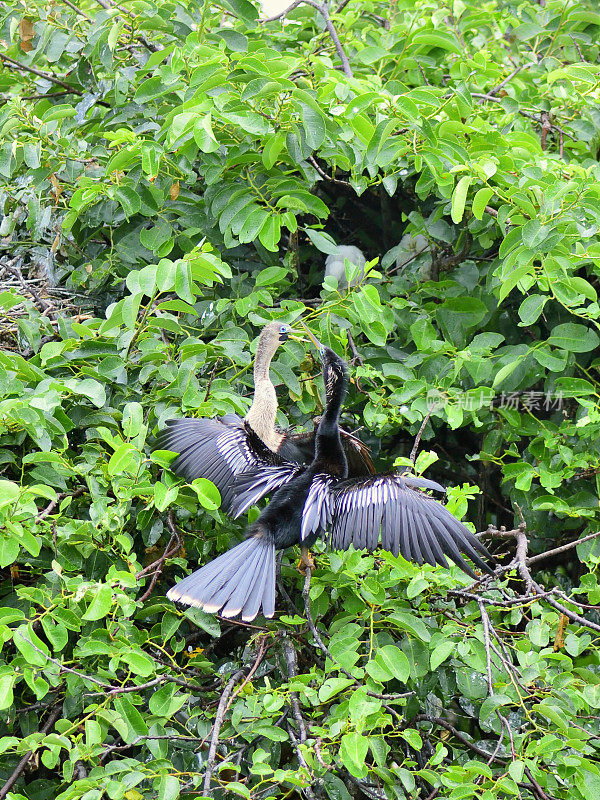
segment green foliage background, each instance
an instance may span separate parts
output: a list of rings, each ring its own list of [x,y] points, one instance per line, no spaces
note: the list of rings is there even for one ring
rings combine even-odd
[[[227,548],[244,528],[221,515],[212,485],[182,486],[150,450],[151,437],[170,416],[245,413],[251,392],[252,343],[265,320],[294,321],[303,311],[324,340],[351,359],[353,341],[365,363],[355,363],[345,419],[372,446],[381,467],[405,463],[434,391],[441,399],[426,426],[418,469],[451,485],[450,508],[482,531],[490,524],[512,528],[525,515],[531,552],[540,554],[598,530],[600,190],[600,15],[593,1],[355,0],[328,9],[350,67],[344,71],[320,10],[302,4],[282,22],[261,24],[248,0],[30,3],[0,3],[0,230],[2,342],[0,357],[0,564],[1,568],[0,797],[72,800],[174,800],[178,797],[481,798],[589,799],[600,795],[600,697],[598,539],[528,563],[536,581],[555,593],[536,599],[513,563],[514,539],[498,539],[493,548],[508,568],[496,580],[473,585],[459,571],[416,567],[388,554],[320,552],[309,597],[326,653],[308,628],[293,553],[284,554],[278,618],[246,627],[174,607],[163,595],[175,578]],[[280,350],[271,370],[280,385],[281,423],[303,424],[320,409],[318,367],[296,342]],[[357,288],[344,292],[320,281],[329,238],[362,247],[376,268]],[[431,247],[404,268],[396,268],[396,247],[405,233],[426,235]],[[41,274],[53,287],[43,297],[33,280]]]

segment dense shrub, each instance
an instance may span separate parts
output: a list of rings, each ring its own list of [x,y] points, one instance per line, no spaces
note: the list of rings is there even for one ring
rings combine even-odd
[[[0,359],[0,564],[2,571],[0,698],[0,797],[72,800],[174,800],[181,797],[480,798],[584,799],[600,795],[598,755],[600,694],[598,548],[599,401],[600,150],[600,16],[594,2],[435,0],[299,5],[284,21],[262,23],[249,0],[32,3],[1,3],[0,142],[0,306],[4,318]],[[163,595],[173,581],[241,536],[244,525],[226,520],[212,484],[182,485],[169,470],[166,454],[151,454],[152,437],[165,419],[182,414],[204,416],[248,409],[253,341],[265,320],[295,321],[302,313],[327,343],[352,361],[353,382],[343,421],[371,445],[381,468],[408,464],[415,437],[424,423],[417,469],[451,486],[450,509],[483,532],[490,525],[509,529],[489,541],[504,567],[496,579],[473,584],[457,570],[422,568],[388,554],[319,550],[309,593],[288,552],[284,554],[277,619],[246,626],[175,608]],[[283,422],[304,425],[321,407],[318,367],[298,342],[287,345],[273,363]],[[324,257],[337,242],[361,246],[373,268],[357,287],[341,292],[322,279]],[[412,259],[407,235],[427,239]],[[588,535],[582,545],[550,552]]]

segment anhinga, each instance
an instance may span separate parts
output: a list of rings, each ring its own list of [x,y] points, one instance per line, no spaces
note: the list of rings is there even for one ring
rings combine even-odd
[[[305,549],[329,530],[329,544],[336,548],[376,549],[380,540],[383,548],[417,562],[448,567],[446,555],[471,576],[476,577],[462,557],[461,552],[469,556],[476,565],[487,572],[492,571],[480,556],[492,558],[480,541],[442,505],[417,487],[444,491],[443,487],[432,481],[395,473],[348,480],[347,462],[340,438],[339,417],[348,382],[345,362],[329,348],[315,341],[320,350],[326,394],[326,407],[317,430],[314,459],[307,468],[295,464],[271,465],[265,463],[237,477],[232,511],[238,516],[268,493],[274,492],[270,503],[249,527],[245,541],[184,579],[167,592],[169,599],[228,617],[241,616],[244,621],[254,620],[261,608],[265,617],[273,617],[275,606],[275,551],[300,543]]]
[[[158,436],[154,447],[180,453],[169,468],[189,481],[202,477],[211,480],[220,491],[224,510],[228,510],[233,498],[234,476],[266,462],[275,465],[291,462],[298,464],[310,464],[314,454],[315,432],[298,432],[279,430],[275,425],[278,406],[275,388],[269,377],[270,364],[279,346],[289,338],[297,338],[289,325],[275,321],[266,325],[259,338],[254,365],[254,399],[244,419],[233,413],[227,414],[221,418],[177,419],[167,421],[167,426]],[[368,449],[360,440],[344,430],[342,436],[351,474],[366,475],[374,472]]]

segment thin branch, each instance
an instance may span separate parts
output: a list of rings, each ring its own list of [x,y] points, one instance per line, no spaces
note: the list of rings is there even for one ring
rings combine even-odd
[[[83,17],[90,22],[93,22],[92,18],[85,13],[85,12],[80,9],[73,3],[69,0],[59,0],[63,3],[69,7],[77,14]]]
[[[424,714],[418,714],[413,718],[411,722],[425,721],[439,725],[454,735],[457,739],[468,747],[477,754],[487,759],[490,759],[490,753],[480,747],[470,740],[450,723],[445,720],[445,719]],[[496,755],[492,754],[492,760],[502,764],[506,763],[506,759],[500,757]]]
[[[271,17],[260,20],[260,24],[265,24],[274,21],[276,21],[286,16],[298,7],[305,0],[294,0],[291,5],[282,11],[275,15]]]
[[[283,650],[285,657],[287,666],[288,678],[290,682],[297,676],[297,667],[296,652],[288,637],[284,633],[283,644]],[[300,743],[304,743],[307,738],[306,726],[300,708],[299,697],[298,693],[294,691],[290,691],[290,703],[292,708],[292,712],[298,726],[300,739]]]
[[[51,73],[46,73],[24,64],[1,53],[0,54],[0,58],[5,65],[6,66],[11,69],[17,69],[27,71],[37,76],[59,85],[73,93],[78,95],[82,95],[83,91],[71,86],[58,78]]]
[[[337,53],[342,63],[342,67],[345,74],[349,77],[353,77],[353,73],[346,55],[341,44],[340,40],[331,20],[326,2],[321,4],[313,0],[295,0],[292,4],[283,11],[271,17],[261,20],[261,24],[265,24],[269,22],[275,21],[284,17],[304,2],[305,3],[316,9],[322,16],[326,27],[335,47]]]
[[[190,736],[182,736],[176,735],[172,734],[160,735],[140,735],[136,737],[129,743],[122,745],[113,745],[106,747],[102,752],[101,757],[103,761],[108,754],[114,751],[120,751],[132,748],[133,747],[141,742],[151,740],[165,740],[171,742],[186,741],[202,743],[205,738]]]
[[[409,458],[413,465],[415,464],[419,445],[424,431],[427,424],[431,416],[433,409],[431,409],[424,418],[415,438],[411,452]]]
[[[4,262],[1,266],[8,272],[17,278],[24,290],[32,296],[42,313],[47,313],[50,318],[54,320],[55,316],[52,304],[41,298],[36,289],[26,281],[19,266],[20,256],[9,262]]]
[[[310,768],[303,755],[296,737],[292,728],[288,723],[287,728],[289,736],[297,756],[299,764],[307,773],[312,778],[314,778],[314,774]],[[310,787],[302,787],[301,790],[302,794],[309,800],[316,800],[318,799]]]
[[[212,791],[210,787],[211,780],[214,769],[220,730],[223,723],[225,713],[230,695],[235,685],[244,673],[244,668],[234,673],[226,685],[219,702],[212,731],[202,791],[203,795],[207,797],[212,797]]]
[[[62,500],[69,496],[73,498],[81,496],[87,489],[87,487],[80,487],[71,492],[66,492],[58,494],[55,500],[51,501],[40,513],[36,518],[36,522],[39,522],[49,515],[55,510]]]
[[[314,157],[312,155],[308,157],[308,160],[320,176],[327,181],[337,185],[343,186],[347,188],[352,188],[350,182],[334,178],[325,172],[320,166]]]
[[[136,580],[156,565],[156,569],[152,576],[149,586],[139,599],[139,602],[143,602],[150,596],[159,577],[162,572],[162,569],[166,560],[181,548],[181,539],[175,525],[172,510],[169,510],[167,518],[167,525],[171,533],[170,539],[160,559],[142,570],[136,576]]]
[[[504,79],[495,87],[488,91],[488,97],[492,97],[496,95],[510,80],[518,74],[521,70],[529,68],[532,64],[526,64],[519,66],[515,69]]]
[[[566,544],[527,558],[527,566],[537,562],[563,553],[571,549],[576,547],[580,544],[596,538],[600,536],[600,531],[598,531]]]
[[[25,753],[10,776],[0,790],[0,800],[4,800],[26,767],[33,753],[33,749]],[[50,732],[57,720],[61,717],[62,711],[62,703],[59,703],[52,711],[46,722],[39,732],[45,735]]]
[[[266,637],[261,637],[260,643],[257,655],[255,661],[247,675],[244,679],[240,686],[236,688],[226,706],[225,712],[229,709],[236,696],[242,691],[252,678],[259,666],[265,653],[266,645]]]

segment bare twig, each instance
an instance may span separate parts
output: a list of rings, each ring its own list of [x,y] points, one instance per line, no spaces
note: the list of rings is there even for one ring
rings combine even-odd
[[[214,771],[217,748],[220,732],[230,695],[235,685],[244,674],[244,668],[234,673],[226,685],[219,702],[212,731],[202,791],[203,795],[207,797],[212,797],[212,792],[210,785],[213,771]]]
[[[522,70],[528,68],[531,64],[528,64],[519,66],[515,69],[504,79],[495,87],[488,91],[488,97],[492,97],[496,95],[506,84]]]
[[[347,340],[353,355],[352,364],[357,363],[362,366],[364,365],[364,361],[357,348],[351,333],[350,330],[346,330]],[[360,387],[357,381],[357,387],[360,392]]]
[[[292,712],[298,726],[300,739],[300,743],[304,743],[307,738],[306,726],[300,708],[298,692],[290,691],[290,703],[292,708]],[[284,633],[283,644],[283,650],[285,657],[287,666],[288,676],[290,682],[297,676],[297,668],[296,653],[294,648],[288,637]]]
[[[426,721],[444,728],[474,752],[488,760],[491,754],[470,740],[450,723],[444,719],[439,717],[435,717],[425,714],[417,714],[411,722]],[[492,761],[496,761],[503,764],[506,763],[506,759],[492,754]]]
[[[27,71],[51,82],[61,86],[66,89],[71,93],[79,95],[83,94],[82,90],[73,87],[61,80],[51,73],[43,72],[32,67],[26,65],[1,53],[0,54],[0,58],[7,68]]]
[[[121,745],[112,745],[105,748],[102,752],[101,759],[104,760],[108,754],[114,751],[120,751],[129,749],[144,741],[163,740],[170,741],[168,742],[186,741],[202,743],[205,738],[190,736],[181,736],[170,733],[165,735],[140,735],[136,737],[129,743]]]
[[[93,22],[92,18],[85,13],[85,12],[80,9],[73,3],[69,0],[59,0],[63,3],[69,7],[77,14],[83,17],[90,22]]]
[[[322,16],[326,27],[335,47],[337,53],[342,63],[342,67],[345,74],[349,77],[353,77],[353,73],[346,55],[344,51],[337,33],[331,21],[328,8],[326,2],[321,4],[313,0],[295,0],[292,4],[283,11],[271,17],[261,20],[262,24],[278,20],[284,17],[296,8],[302,3],[305,3],[316,9]]]
[[[585,542],[596,538],[600,536],[600,531],[593,533],[585,536],[579,539],[544,552],[527,558],[527,566],[540,561],[563,553]]]
[[[145,601],[151,594],[157,581],[166,560],[181,548],[181,539],[174,523],[173,511],[169,510],[167,518],[167,525],[171,533],[170,539],[161,557],[155,562],[154,562],[135,575],[137,580],[156,566],[156,569],[152,576],[149,586],[139,600],[141,602]]]
[[[532,584],[532,580],[530,572],[527,566],[528,540],[525,532],[526,528],[526,524],[523,520],[519,525],[515,535],[517,544],[515,557],[519,573],[525,584],[526,588],[526,594],[531,593]]]
[[[486,671],[488,688],[488,692],[490,696],[494,695],[492,672],[491,649],[490,626],[489,616],[488,615],[484,604],[478,599],[478,604],[482,621],[484,636],[484,645],[486,656]]]
[[[542,150],[546,151],[547,145],[547,134],[551,131],[553,127],[550,121],[548,113],[543,110],[540,115],[541,121],[541,130],[540,141]]]
[[[292,728],[288,723],[287,728],[289,736],[297,756],[299,764],[307,773],[310,777],[312,781],[314,774],[303,755],[299,745],[298,741]],[[302,794],[309,800],[318,800],[315,794],[310,787],[302,787],[301,790]]]
[[[5,262],[1,265],[6,271],[13,275],[18,279],[24,290],[28,292],[33,298],[42,312],[48,314],[49,317],[54,318],[55,316],[52,304],[41,298],[34,286],[27,282],[23,276],[19,264],[20,258],[16,258],[9,262]]]
[[[204,402],[207,402],[217,370],[221,361],[221,357],[218,357],[211,371],[207,385],[206,392],[204,398]]]
[[[433,409],[428,412],[424,418],[415,438],[411,452],[409,458],[413,465],[415,464],[419,445],[424,431],[427,424],[431,416]]]
[[[73,498],[79,497],[86,491],[87,487],[80,487],[71,492],[66,492],[58,494],[55,500],[51,501],[40,513],[36,518],[36,523],[42,520],[47,516],[51,514],[57,507],[62,500],[69,496]]]
[[[308,157],[308,160],[322,178],[334,184],[346,187],[352,188],[350,182],[334,178],[325,172],[320,166],[314,157],[312,155]]]
[[[26,767],[32,755],[33,751],[31,750],[24,754],[14,770],[0,790],[0,800],[4,800]],[[62,703],[59,703],[52,711],[43,727],[39,732],[45,735],[50,732],[57,720],[61,717],[62,711]]]
[[[572,41],[578,54],[580,61],[585,62],[585,58],[577,41],[573,35],[569,34]]]
[[[265,653],[267,638],[262,636],[255,661],[250,670],[239,687],[236,688],[226,706],[225,712],[228,710],[236,696],[239,694],[252,678],[259,666]]]

